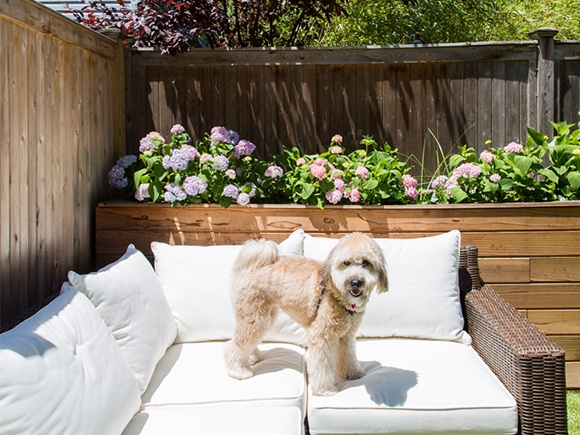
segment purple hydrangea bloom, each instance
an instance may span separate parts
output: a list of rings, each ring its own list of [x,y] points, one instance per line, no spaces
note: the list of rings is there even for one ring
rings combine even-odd
[[[249,194],[243,192],[239,194],[236,200],[236,202],[240,205],[245,205],[249,204],[251,198]]]
[[[231,139],[231,135],[229,130],[227,128],[219,126],[217,126],[212,128],[210,135],[210,140],[211,138],[212,143],[219,142],[230,143]]]
[[[115,166],[119,166],[123,168],[127,168],[137,161],[137,156],[133,155],[127,155],[118,159]]]
[[[109,184],[116,188],[120,190],[124,189],[128,184],[128,180],[125,176],[125,170],[123,167],[115,165],[109,172],[108,176]]]
[[[180,186],[175,183],[171,183],[165,186],[166,192],[164,196],[166,202],[170,202],[181,201],[185,200],[187,198],[187,194],[185,192]]]
[[[218,155],[212,158],[212,167],[217,170],[223,172],[227,170],[229,165],[229,161],[228,160],[225,156],[221,155]]]
[[[252,142],[245,140],[240,140],[236,146],[235,147],[233,153],[236,158],[240,158],[242,156],[246,156],[251,154],[256,148],[256,147]]]
[[[199,152],[194,146],[188,145],[183,145],[181,148],[181,152],[187,157],[189,161],[193,161],[195,158],[200,157],[200,153]]]
[[[145,153],[147,151],[155,148],[155,146],[150,136],[148,135],[147,135],[140,140],[140,145],[139,150],[141,153]]]
[[[183,184],[183,188],[187,194],[191,196],[195,196],[204,192],[207,188],[207,183],[198,177],[196,176],[189,176],[184,180]]]
[[[271,165],[273,166],[270,166],[266,169],[264,174],[266,177],[273,178],[273,179],[281,177],[283,174],[283,169],[279,166],[275,165]]]
[[[455,170],[453,175],[455,178],[466,177],[464,178],[474,177],[478,177],[481,173],[481,168],[478,166],[471,163],[464,163],[459,166]]]
[[[230,136],[230,143],[234,145],[235,145],[239,142],[240,138],[239,133],[233,130],[229,130]]]
[[[237,199],[239,195],[239,188],[236,186],[231,184],[224,187],[223,194],[225,197],[229,197],[235,199]]]

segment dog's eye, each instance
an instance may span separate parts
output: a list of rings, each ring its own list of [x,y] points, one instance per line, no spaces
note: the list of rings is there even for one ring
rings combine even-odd
[[[367,260],[363,260],[361,264],[362,264],[363,267],[367,267],[369,266],[369,262]]]
[[[349,266],[350,265],[350,261],[347,260],[343,262],[344,266]]]

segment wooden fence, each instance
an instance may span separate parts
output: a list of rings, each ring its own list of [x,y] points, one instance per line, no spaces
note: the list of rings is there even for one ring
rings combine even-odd
[[[89,30],[31,0],[0,0],[0,215],[0,323],[4,324],[32,305],[38,304],[47,296],[58,290],[69,269],[87,272],[94,262],[94,210],[98,201],[111,196],[112,192],[107,186],[107,171],[124,149],[124,100],[117,98],[124,95],[123,49],[116,42]]]
[[[157,51],[134,51],[131,56],[127,133],[129,153],[137,153],[139,139],[153,129],[167,135],[173,123],[181,123],[197,139],[216,125],[223,125],[240,133],[242,137],[254,142],[262,156],[280,152],[284,146],[297,146],[306,152],[326,151],[333,134],[340,133],[351,150],[364,135],[372,135],[380,144],[387,142],[406,155],[412,154],[422,159],[422,150],[427,150],[423,162],[432,169],[436,161],[437,139],[446,153],[453,145],[467,144],[479,150],[485,149],[487,139],[498,147],[513,141],[525,141],[528,125],[551,135],[550,120],[578,122],[580,106],[580,43],[553,41],[554,32],[547,30],[533,35],[538,41],[506,43],[476,43],[386,47],[280,49],[196,50],[173,57],[160,55]]]

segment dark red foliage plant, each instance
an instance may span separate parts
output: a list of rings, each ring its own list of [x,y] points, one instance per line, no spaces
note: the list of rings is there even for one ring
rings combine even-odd
[[[141,0],[128,7],[123,0],[117,0],[119,7],[111,7],[101,0],[89,1],[86,6],[79,10],[72,10],[73,15],[78,22],[94,30],[99,30],[112,27],[120,29],[122,36],[130,36],[135,38],[135,46],[159,48],[162,53],[176,54],[197,47],[248,47],[299,46],[309,44],[318,37],[325,24],[331,21],[333,17],[345,12],[340,0]]]

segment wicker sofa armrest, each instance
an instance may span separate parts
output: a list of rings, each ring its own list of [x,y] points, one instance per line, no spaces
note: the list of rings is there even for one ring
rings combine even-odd
[[[565,359],[564,351],[554,343],[534,325],[525,318],[512,306],[497,294],[491,286],[482,284],[477,263],[477,249],[473,247],[462,248],[461,256],[462,296],[467,329],[473,340],[473,347],[515,398],[517,402],[521,434],[567,434]],[[466,285],[467,275],[470,279],[471,286]]]

